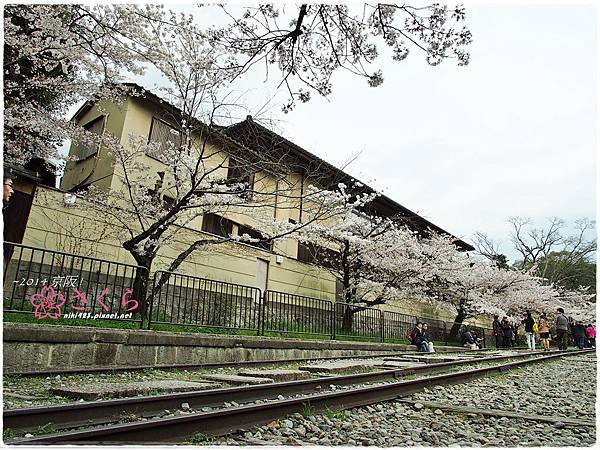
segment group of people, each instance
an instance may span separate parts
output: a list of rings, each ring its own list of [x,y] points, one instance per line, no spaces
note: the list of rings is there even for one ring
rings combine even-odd
[[[408,335],[410,342],[418,348],[420,352],[434,352],[434,347],[431,341],[430,335],[428,331],[428,323],[418,322],[413,330]]]
[[[539,339],[545,351],[550,350],[550,340],[552,336],[550,329],[550,322],[545,313],[541,314],[536,322],[533,318],[531,312],[527,312],[525,318],[521,320],[520,324],[509,322],[506,316],[500,321],[498,316],[494,316],[494,320],[492,326],[494,335],[496,339],[496,348],[503,348],[514,347],[516,344],[517,328],[521,323],[524,326],[525,338],[527,346],[529,350],[535,350],[536,342],[536,334],[539,334]],[[566,350],[569,342],[569,331],[572,337],[572,343],[581,349],[590,347],[595,349],[595,344],[596,330],[594,325],[590,324],[585,327],[581,321],[574,321],[566,316],[563,308],[558,308],[554,327],[556,340],[559,350]]]
[[[496,315],[492,324],[493,332],[496,342],[496,348],[507,348],[516,346],[518,324],[509,321],[508,317],[504,316],[501,321],[497,315]]]

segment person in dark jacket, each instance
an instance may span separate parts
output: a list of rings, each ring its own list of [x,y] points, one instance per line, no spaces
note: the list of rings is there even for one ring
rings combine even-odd
[[[556,328],[557,338],[559,350],[566,350],[568,345],[568,341],[569,321],[565,314],[563,308],[557,308],[556,324]]]
[[[467,328],[464,329],[463,338],[463,346],[474,350],[478,348],[476,339],[472,334]]]
[[[512,327],[506,316],[504,316],[501,323],[503,340],[503,347],[507,348],[511,347],[512,335]]]
[[[418,322],[415,328],[411,333],[412,339],[411,343],[417,347],[421,352],[429,352],[428,343],[423,339],[422,328],[422,323]]]
[[[431,339],[428,330],[428,326],[427,322],[422,324],[421,335],[422,341],[427,344],[427,352],[432,352],[432,348]]]
[[[579,349],[584,349],[584,348],[586,344],[586,331],[585,327],[582,323],[581,321],[577,321],[574,326],[573,331],[574,337],[576,344]]]
[[[501,322],[499,319],[499,316],[495,315],[494,320],[492,325],[493,333],[495,337],[496,348],[498,349],[502,347],[503,337],[502,327]]]
[[[525,329],[525,333],[527,346],[529,350],[535,350],[535,339],[534,332],[533,328],[535,323],[532,317],[531,312],[527,311],[526,317],[521,321],[524,325]]]

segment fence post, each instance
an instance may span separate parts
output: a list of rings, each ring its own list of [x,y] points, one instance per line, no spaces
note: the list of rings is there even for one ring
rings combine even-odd
[[[486,348],[486,341],[485,330],[486,329],[482,328],[482,338],[483,336],[482,344],[482,348]]]
[[[384,318],[384,312],[382,311],[380,311],[380,342],[384,343],[385,341],[385,330],[384,323],[385,325]]]
[[[150,330],[151,328],[151,321],[153,309],[154,299],[155,301],[154,295],[148,296],[148,285],[147,287],[146,298],[146,302],[150,297],[150,302],[149,306],[148,304],[146,309],[147,313],[147,329]],[[150,287],[149,287],[151,294],[153,294],[157,274],[161,271],[155,271],[153,278],[152,276],[152,281],[151,285],[149,282]]]
[[[332,301],[331,306],[331,339],[334,340],[336,339],[336,331],[335,324],[336,326],[335,319],[336,307],[335,309],[336,303]]]
[[[259,288],[259,304],[258,325],[258,329],[257,334],[263,337],[264,333],[266,303],[267,291],[263,292]]]

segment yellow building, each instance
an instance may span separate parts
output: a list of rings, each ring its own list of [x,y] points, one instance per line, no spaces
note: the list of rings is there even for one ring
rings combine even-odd
[[[252,212],[229,211],[223,215],[211,214],[193,219],[178,231],[176,241],[162,248],[152,269],[166,269],[176,255],[201,236],[238,235],[257,235],[256,213],[265,214],[281,221],[301,222],[304,214],[310,213],[306,205],[302,205],[302,194],[308,185],[332,181],[350,183],[352,177],[256,122],[250,116],[245,120],[211,134],[207,142],[214,147],[215,174],[225,177],[245,178],[245,182],[275,186],[273,193],[282,188],[277,183],[285,182],[288,190],[299,194],[279,198],[275,196]],[[130,253],[122,248],[122,241],[119,237],[121,225],[110,217],[91,211],[83,198],[65,197],[65,193],[73,193],[90,186],[116,191],[124,189],[121,171],[112,156],[104,145],[73,144],[70,149],[69,158],[59,189],[41,188],[36,192],[23,242],[25,244],[103,258],[125,263],[135,263]],[[334,300],[339,296],[339,284],[329,270],[314,263],[322,249],[286,238],[274,246],[267,244],[228,243],[195,252],[180,266],[179,271],[196,276],[321,299]],[[130,136],[144,137],[149,142],[165,145],[175,134],[170,132],[178,110],[153,94],[134,86],[139,92],[118,103],[106,100],[85,104],[72,119],[79,125],[104,139],[112,136],[124,146],[130,145]],[[251,150],[258,154],[267,150],[284,156],[292,162],[293,171],[276,178],[267,173],[244,173],[235,167],[233,153]],[[381,195],[371,206],[371,213],[387,217],[402,216],[414,230],[423,231],[429,228],[444,235],[448,233],[387,197]],[[165,172],[165,164],[152,156],[143,155],[143,162],[155,176],[157,187],[172,185]],[[408,301],[402,308],[404,313],[421,315],[436,314]],[[161,201],[169,201],[174,194],[166,187],[161,194]],[[458,239],[456,244],[464,250],[473,250],[470,245]],[[224,153],[223,149],[231,149],[231,153]]]

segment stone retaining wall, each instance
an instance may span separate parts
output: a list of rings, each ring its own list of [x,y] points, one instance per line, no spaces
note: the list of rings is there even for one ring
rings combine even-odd
[[[189,333],[161,332],[142,330],[109,329],[4,323],[4,372],[41,371],[75,368],[128,367],[158,365],[179,365],[230,362],[293,359],[380,354],[388,352],[414,351],[415,347],[410,345],[267,338],[263,337],[210,335]]]

